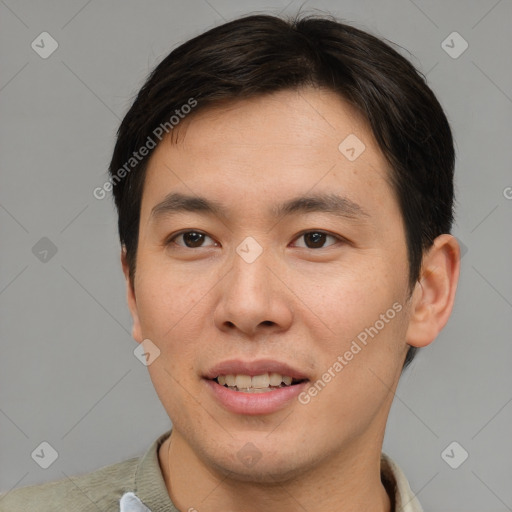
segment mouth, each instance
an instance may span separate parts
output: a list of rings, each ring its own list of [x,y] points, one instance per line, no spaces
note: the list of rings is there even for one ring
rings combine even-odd
[[[218,364],[211,368],[203,377],[211,396],[215,402],[225,409],[235,414],[248,415],[270,414],[292,405],[300,393],[308,386],[309,378],[303,373],[287,364],[273,360],[267,359],[248,362],[239,360],[226,361]]]
[[[237,392],[252,393],[267,393],[278,389],[298,385],[308,380],[306,379],[294,378],[288,375],[284,375],[274,372],[268,372],[253,376],[242,374],[223,374],[219,375],[212,380],[221,386]]]

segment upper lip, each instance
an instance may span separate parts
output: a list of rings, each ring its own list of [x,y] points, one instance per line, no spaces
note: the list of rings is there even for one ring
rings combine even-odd
[[[205,378],[212,380],[221,375],[245,375],[254,376],[261,375],[265,373],[277,373],[282,375],[291,377],[297,380],[304,380],[308,377],[302,372],[285,363],[274,360],[266,359],[261,359],[253,361],[229,360],[218,363],[205,373]]]

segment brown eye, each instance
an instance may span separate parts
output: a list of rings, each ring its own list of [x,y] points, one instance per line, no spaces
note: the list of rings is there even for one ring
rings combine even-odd
[[[179,246],[189,248],[196,248],[201,247],[204,241],[208,238],[212,240],[209,236],[203,233],[196,231],[187,231],[175,235],[168,240],[167,244],[174,243]],[[180,238],[183,240],[183,244],[175,242]]]
[[[301,234],[297,239],[304,238],[305,243],[304,247],[311,249],[323,248],[327,239],[330,238],[336,240],[340,240],[333,235],[320,231],[311,231]],[[328,245],[333,245],[332,243]]]

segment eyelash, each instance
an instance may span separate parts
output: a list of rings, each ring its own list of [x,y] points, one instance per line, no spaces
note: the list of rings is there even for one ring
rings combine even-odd
[[[192,247],[188,247],[184,245],[175,244],[175,240],[179,237],[186,234],[193,233],[206,236],[207,237],[213,239],[203,232],[198,230],[186,230],[174,234],[167,238],[164,244],[165,246],[169,246],[173,244],[183,249],[197,249]],[[310,230],[302,232],[293,240],[297,240],[305,235],[315,233],[313,234],[318,234],[325,235],[334,239],[342,243],[347,241],[339,236],[326,231],[320,230]],[[302,248],[314,250],[323,249],[337,244],[332,244],[326,247],[314,248],[302,247]],[[205,247],[196,247],[200,249]]]

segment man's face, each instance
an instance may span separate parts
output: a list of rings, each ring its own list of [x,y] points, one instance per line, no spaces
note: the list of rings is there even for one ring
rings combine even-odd
[[[174,426],[175,434],[193,455],[213,469],[232,472],[239,478],[284,479],[340,456],[379,445],[406,351],[408,316],[408,264],[404,229],[398,204],[389,183],[387,164],[368,128],[353,109],[333,93],[310,88],[300,91],[286,91],[199,113],[186,127],[177,145],[164,141],[156,149],[149,162],[142,200],[134,293],[130,298],[136,341],[148,339],[161,350],[159,356],[148,368],[156,390]],[[176,209],[179,201],[170,201],[172,194],[204,199],[223,209],[213,213],[203,208]],[[311,200],[277,212],[278,208],[304,196],[322,199],[339,197],[336,208],[323,209]],[[241,386],[241,391],[220,385],[233,380]],[[278,381],[281,387],[267,386]]]

